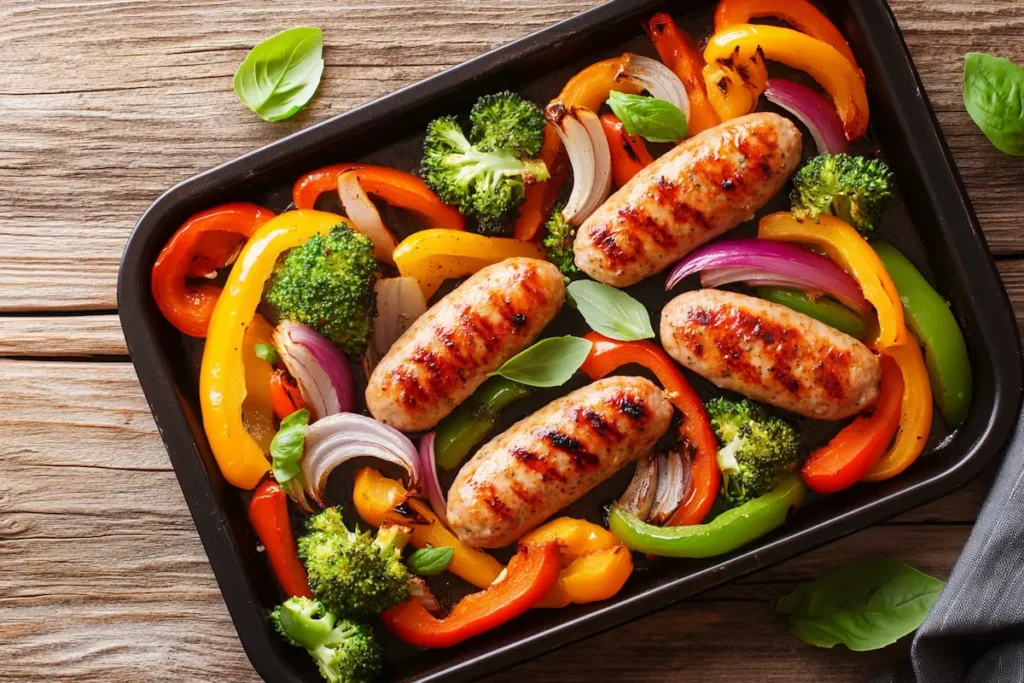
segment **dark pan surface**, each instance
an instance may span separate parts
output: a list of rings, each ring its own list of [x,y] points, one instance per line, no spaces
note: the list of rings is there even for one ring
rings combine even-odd
[[[894,21],[883,0],[852,0],[828,5],[867,74],[873,126],[856,151],[883,156],[896,172],[900,193],[880,233],[905,251],[950,301],[966,333],[975,375],[975,402],[968,422],[952,435],[936,421],[927,456],[899,479],[811,501],[779,531],[729,556],[708,560],[643,562],[616,599],[596,605],[533,612],[506,627],[449,650],[423,653],[389,642],[387,678],[407,680],[458,680],[479,676],[610,627],[821,544],[942,495],[965,483],[998,453],[1013,424],[1021,396],[1019,341],[1010,306]],[[614,0],[595,9],[383,99],[326,122],[182,183],[158,199],[141,219],[125,251],[119,283],[119,307],[132,358],[245,649],[257,670],[268,680],[320,681],[305,652],[285,646],[266,629],[262,612],[282,599],[244,515],[248,494],[225,484],[212,460],[199,419],[198,372],[202,343],[182,336],[162,319],[149,294],[149,268],[166,239],[188,215],[225,201],[250,200],[281,212],[289,207],[291,184],[302,172],[333,162],[365,161],[414,171],[418,167],[424,125],[437,114],[465,112],[480,94],[513,87],[543,104],[556,94],[568,78],[589,63],[629,51],[656,57],[638,23],[655,11],[679,5],[649,0]],[[600,521],[603,506],[621,492],[630,474],[626,470],[566,511]],[[498,432],[557,396],[585,383],[579,377],[563,388],[542,391],[504,413]],[[654,321],[670,296],[662,291],[664,276],[657,276],[628,290],[649,307]],[[712,2],[676,16],[682,27],[698,38],[710,34]],[[544,336],[587,332],[580,316],[567,307]],[[799,419],[807,447],[823,442],[839,426]],[[351,467],[332,476],[328,498],[343,504],[350,500]],[[433,585],[444,602],[451,602],[468,589],[456,579]],[[384,217],[401,238],[419,226],[397,212]],[[715,395],[707,381],[687,373],[704,398]],[[783,192],[758,215],[789,207]],[[755,232],[756,220],[729,234],[729,238]],[[772,67],[772,74],[806,80],[806,76]],[[320,208],[334,210],[337,201],[325,197]],[[805,134],[805,155],[814,154],[813,143]]]

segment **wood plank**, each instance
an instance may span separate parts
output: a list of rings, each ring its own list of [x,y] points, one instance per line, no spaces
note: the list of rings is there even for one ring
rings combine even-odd
[[[0,317],[0,356],[16,357],[21,356],[44,357],[94,356],[99,355],[118,356],[128,354],[119,320],[115,314],[79,316]]]
[[[17,3],[1,11],[0,38],[9,48],[0,106],[5,111],[4,144],[0,146],[0,206],[8,207],[0,219],[0,311],[57,310],[114,310],[117,267],[125,239],[147,205],[172,184],[270,141],[397,89],[594,5],[593,0],[524,0],[513,5],[497,0],[425,4],[409,0],[395,0],[383,6],[367,0],[311,6],[298,0],[282,0],[272,5],[165,0],[115,0],[69,11],[63,2]],[[963,52],[988,49],[1024,63],[1024,43],[1014,39],[1024,28],[1024,6],[1015,0],[936,4],[917,0],[893,0],[892,7],[903,29],[993,249],[999,253],[1024,254],[1013,199],[1024,178],[1024,167],[993,149],[965,115],[959,93]],[[325,30],[327,64],[320,92],[307,110],[290,121],[275,125],[261,122],[237,102],[230,85],[232,73],[251,45],[275,31],[303,23],[321,26]]]
[[[5,680],[38,680],[40,670],[62,681],[255,680],[230,621],[131,366],[123,363],[55,362],[0,360],[0,375],[7,379],[0,401],[0,549],[5,571],[0,573],[0,656],[5,662]],[[757,680],[818,681],[828,672],[829,680],[854,682],[901,653],[900,647],[865,656],[813,650],[787,634],[785,624],[771,614],[771,602],[802,581],[839,565],[877,555],[897,556],[928,572],[945,577],[965,539],[985,486],[976,484],[890,524],[870,529],[627,626],[510,671],[503,680],[534,676],[550,680],[643,678],[647,680],[678,680],[679,669],[708,681]],[[929,519],[962,520],[965,524],[926,525],[910,523]]]

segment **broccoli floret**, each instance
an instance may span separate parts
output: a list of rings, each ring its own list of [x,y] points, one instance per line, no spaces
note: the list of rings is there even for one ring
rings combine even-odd
[[[569,275],[580,272],[574,261],[574,255],[573,246],[577,231],[577,227],[570,224],[563,217],[561,204],[554,209],[554,211],[545,226],[545,232],[542,243],[546,250],[548,260],[555,264],[564,275]]]
[[[526,184],[549,179],[549,172],[541,160],[521,159],[514,152],[506,150],[485,151],[468,140],[455,117],[449,116],[435,120],[429,124],[424,145],[424,155],[421,171],[426,182],[446,203],[456,206],[466,215],[481,217],[498,217],[508,212],[522,201]]]
[[[394,525],[382,527],[373,539],[368,533],[351,531],[344,524],[340,507],[327,508],[307,521],[307,534],[298,539],[298,553],[307,570],[310,588],[329,611],[339,615],[361,617],[377,614],[407,599],[409,591],[409,573],[402,561],[401,553],[411,533],[408,528]]]
[[[281,319],[287,319],[310,326],[331,340],[352,359],[358,358],[367,347],[377,313],[374,287],[380,273],[372,241],[366,236],[349,228],[345,223],[331,228],[327,236],[315,235],[304,244],[290,251],[274,271],[266,298]]]
[[[506,150],[515,152],[522,157],[532,157],[540,151],[543,141],[543,133],[546,122],[542,108],[512,92],[507,91],[481,97],[476,103],[469,114],[472,125],[471,137],[482,151]]]
[[[794,188],[791,194],[793,213],[799,217],[816,219],[823,213],[837,216],[863,233],[869,233],[879,226],[885,207],[892,196],[893,187],[891,170],[881,161],[843,154],[824,154],[810,159],[793,177]]]
[[[738,402],[723,398],[717,398],[710,401],[707,406],[712,427],[720,444],[717,459],[723,475],[722,496],[735,507],[767,493],[776,486],[780,478],[796,466],[799,456],[799,438],[796,429],[786,421],[769,415],[761,406],[744,399]]]
[[[371,681],[381,669],[382,651],[371,628],[366,624],[346,619],[339,619],[325,607],[321,601],[302,597],[292,597],[271,612],[270,621],[283,638],[293,646],[305,648],[316,663],[323,677],[331,683],[361,683]]]

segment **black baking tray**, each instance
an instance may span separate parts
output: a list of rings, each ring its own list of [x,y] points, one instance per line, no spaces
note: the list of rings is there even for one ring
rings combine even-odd
[[[974,402],[968,421],[952,434],[936,430],[929,454],[899,478],[811,501],[780,530],[727,556],[710,560],[664,561],[639,568],[619,595],[605,603],[554,610],[536,610],[504,627],[450,650],[422,652],[389,645],[387,678],[402,680],[464,680],[478,677],[644,615],[699,592],[793,556],[941,496],[966,483],[999,454],[1016,420],[1021,392],[1020,344],[1012,309],[894,18],[883,0],[848,0],[823,4],[848,39],[868,79],[872,126],[862,152],[879,150],[895,172],[900,190],[897,206],[888,214],[881,233],[904,249],[927,274],[950,303],[966,334],[975,378]],[[118,284],[119,310],[131,357],[242,643],[257,672],[270,681],[316,681],[320,679],[304,652],[286,646],[265,627],[264,611],[282,598],[246,520],[246,495],[224,482],[210,453],[200,421],[197,373],[201,343],[185,338],[163,320],[150,294],[149,273],[158,251],[181,222],[192,213],[226,201],[251,200],[279,211],[289,207],[291,183],[303,172],[337,161],[365,161],[415,170],[425,123],[437,115],[465,111],[480,94],[515,87],[539,102],[547,102],[573,73],[589,63],[627,51],[655,56],[639,24],[657,10],[672,11],[681,25],[699,39],[710,32],[713,2],[667,2],[651,0],[614,0],[379,100],[329,120],[183,182],[157,199],[138,222],[124,253]],[[599,489],[587,515],[616,493]],[[701,394],[708,395],[710,385],[690,374]],[[805,155],[814,147],[805,134]],[[784,196],[768,209],[785,206]],[[660,288],[661,278],[643,296]]]

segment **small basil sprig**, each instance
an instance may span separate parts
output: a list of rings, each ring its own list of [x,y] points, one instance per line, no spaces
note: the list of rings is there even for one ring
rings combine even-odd
[[[1024,156],[1024,70],[1005,59],[982,53],[968,53],[965,58],[964,77],[964,101],[968,114],[997,149],[1005,153],[1016,156]]]
[[[652,142],[674,142],[682,139],[687,133],[687,120],[685,115],[678,107],[667,101],[652,97],[627,94],[612,90],[607,103],[614,113],[622,122],[629,135],[638,135]]]
[[[568,285],[567,290],[578,310],[592,329],[610,338],[622,341],[632,341],[652,338],[655,336],[647,309],[638,301],[619,289],[600,283],[588,280],[579,280]]]
[[[446,570],[453,559],[454,551],[453,547],[438,547],[436,548],[421,548],[412,553],[405,564],[411,573],[421,576],[434,576]]]
[[[277,482],[283,486],[301,473],[301,461],[303,453],[306,426],[309,424],[310,414],[307,409],[300,409],[285,417],[281,422],[279,430],[272,440],[270,447],[273,474]]]
[[[510,359],[499,368],[487,376],[501,376],[518,383],[536,387],[548,388],[560,386],[570,379],[588,357],[593,344],[588,340],[572,336],[563,336],[544,339]]]
[[[306,105],[318,87],[324,66],[322,55],[323,46],[321,29],[314,27],[301,27],[284,31],[256,45],[248,54],[234,75],[233,87],[240,100],[265,121],[277,121],[289,118]]]
[[[828,649],[842,643],[854,651],[876,650],[889,645],[918,628],[927,615],[943,587],[943,582],[894,559],[880,558],[841,568],[804,585],[777,601],[776,612],[788,616],[791,632],[809,644]]]
[[[263,343],[254,344],[254,352],[257,357],[273,365],[280,361],[280,357],[272,345]]]

